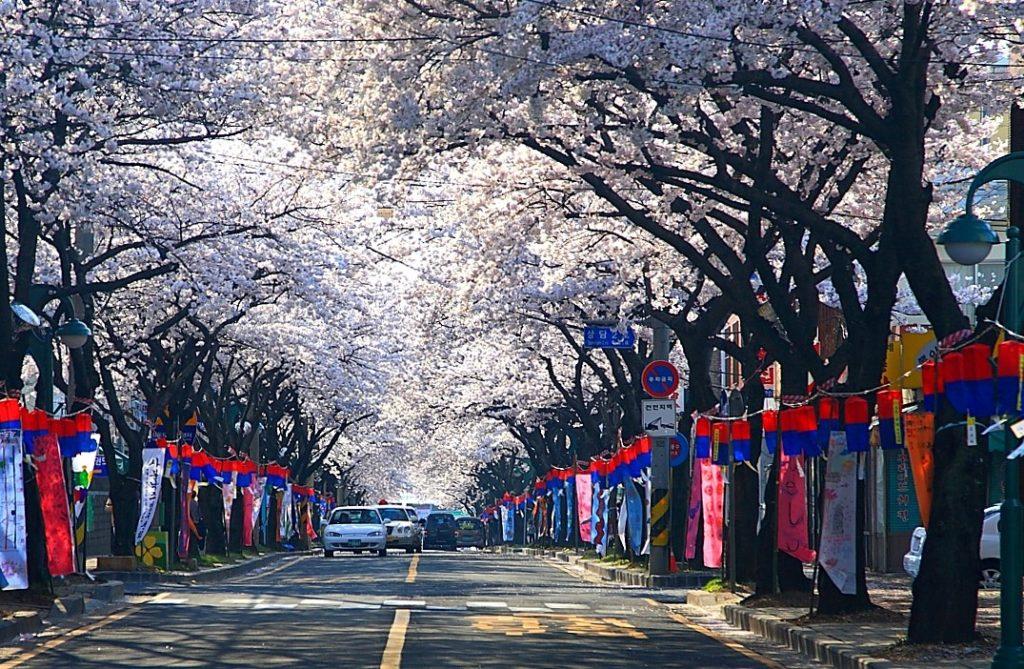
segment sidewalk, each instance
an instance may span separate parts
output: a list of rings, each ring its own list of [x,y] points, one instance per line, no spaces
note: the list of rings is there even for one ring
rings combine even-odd
[[[192,571],[161,571],[142,569],[131,571],[100,571],[95,574],[107,579],[115,579],[128,584],[149,583],[173,583],[177,584],[206,583],[249,573],[258,569],[268,567],[287,557],[303,556],[320,553],[320,548],[307,550],[277,551],[239,558],[234,563],[207,567],[201,567]]]
[[[125,593],[124,584],[116,580],[103,580],[91,581],[82,575],[74,574],[65,579],[54,579],[53,594],[30,591],[10,591],[0,594],[0,644],[40,632],[47,623],[65,623],[85,614],[123,602]]]
[[[873,602],[888,611],[876,611],[866,615],[832,619],[807,618],[807,607],[759,606],[740,606],[741,594],[693,592],[688,595],[687,604],[679,607],[681,613],[699,620],[703,616],[723,618],[735,627],[753,632],[767,639],[834,667],[851,667],[879,669],[891,667],[924,668],[942,667],[980,669],[989,667],[998,642],[999,626],[999,590],[983,590],[979,592],[978,631],[984,638],[973,644],[952,646],[942,645],[909,646],[904,643],[911,602],[911,580],[904,574],[868,574],[868,584]]]
[[[492,548],[498,553],[515,554],[551,559],[577,566],[589,573],[597,576],[603,580],[627,585],[651,588],[680,588],[684,589],[699,588],[715,577],[715,573],[708,571],[681,571],[663,576],[651,576],[644,570],[621,563],[607,562],[594,558],[586,558],[570,549],[552,548],[548,549],[500,545]]]

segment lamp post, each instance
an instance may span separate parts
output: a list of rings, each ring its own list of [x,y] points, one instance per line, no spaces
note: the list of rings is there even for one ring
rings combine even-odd
[[[1021,551],[1024,528],[1024,510],[1020,495],[1020,460],[1006,458],[1004,462],[1005,472],[1005,496],[1000,508],[1000,551],[1001,585],[1000,602],[1001,640],[991,666],[995,669],[1024,669],[1024,639],[1021,632],[1024,619],[1024,596],[1021,591],[1024,574],[1024,556]],[[952,260],[963,265],[974,265],[984,260],[993,245],[999,242],[998,237],[987,222],[972,213],[974,195],[981,186],[992,181],[1003,180],[1024,184],[1024,152],[1015,152],[995,160],[977,174],[969,187],[964,214],[956,218],[940,233],[937,243],[944,246]],[[1007,232],[1004,287],[1005,312],[1003,318],[1007,328],[1015,332],[1021,331],[1021,273],[1018,261],[1021,250],[1021,232],[1011,217]],[[1009,454],[1017,447],[1012,432],[1007,431],[1005,453]]]

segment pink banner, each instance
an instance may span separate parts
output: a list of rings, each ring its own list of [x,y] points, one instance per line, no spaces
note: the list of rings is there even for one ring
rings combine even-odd
[[[696,558],[696,548],[700,519],[702,495],[701,466],[699,460],[695,460],[691,474],[691,481],[689,502],[687,519],[686,532],[685,559],[692,559]]]
[[[34,459],[37,469],[36,474],[43,520],[48,566],[50,576],[62,576],[74,573],[75,567],[72,539],[70,514],[61,458],[57,438],[53,433],[47,433],[34,439]]]
[[[816,556],[809,544],[805,478],[803,466],[803,455],[787,456],[781,454],[778,499],[778,529],[777,536],[778,548],[805,563],[813,562]]]
[[[253,492],[251,487],[246,487],[242,489],[243,491],[243,503],[242,540],[243,546],[250,547],[253,545],[253,524],[249,522],[253,515]]]
[[[724,508],[724,480],[720,466],[714,464],[709,460],[701,460],[701,471],[702,501],[704,525],[703,558],[704,565],[709,568],[719,568],[722,564]]]
[[[591,539],[591,525],[592,511],[591,507],[592,497],[592,493],[591,478],[590,474],[580,474],[575,476],[575,486],[577,502],[577,510],[580,536],[582,540],[589,543]]]

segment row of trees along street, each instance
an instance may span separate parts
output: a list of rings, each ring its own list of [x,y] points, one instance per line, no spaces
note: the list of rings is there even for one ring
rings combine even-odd
[[[673,326],[689,376],[688,409],[705,412],[718,402],[707,379],[711,353],[723,350],[743,365],[746,409],[762,408],[757,350],[781,365],[783,397],[806,397],[808,381],[848,393],[879,386],[890,329],[900,314],[922,312],[941,341],[956,341],[970,327],[962,300],[971,298],[947,279],[931,236],[960,199],[963,178],[1003,148],[993,141],[997,120],[1008,112],[1021,84],[1009,55],[1017,44],[1018,7],[989,2],[767,3],[664,2],[651,6],[525,0],[518,3],[366,2],[350,15],[358,33],[383,40],[360,48],[356,77],[334,84],[338,112],[356,119],[357,143],[370,161],[394,155],[385,168],[451,182],[415,186],[431,224],[424,245],[452,245],[458,258],[453,296],[466,312],[437,321],[448,351],[460,349],[451,339],[479,339],[474,350],[489,361],[451,371],[465,383],[508,355],[510,386],[482,397],[448,393],[438,411],[488,416],[505,425],[541,473],[548,464],[569,463],[566,431],[579,431],[580,459],[612,447],[620,427],[625,438],[636,433],[637,373],[646,356],[582,351],[577,327],[589,318],[637,321],[652,315]],[[935,505],[910,624],[912,642],[971,640],[977,598],[978,544],[983,502],[981,460],[964,453],[964,433],[944,411],[936,446]],[[817,583],[823,614],[870,607],[860,549],[857,595],[842,595],[823,577]],[[815,345],[823,303],[842,314],[842,335],[829,351]],[[759,555],[736,565],[742,579],[753,576],[761,590],[773,581],[763,539]],[[777,579],[783,589],[807,588],[800,565],[780,554]],[[719,336],[730,314],[741,322],[742,347]],[[753,545],[755,521],[737,520],[740,545]],[[743,472],[739,495],[757,495],[753,479]],[[527,357],[537,366],[529,372],[517,369]],[[442,273],[433,253],[429,274]]]
[[[54,327],[76,315],[94,335],[53,367],[67,413],[90,407],[109,462],[123,440],[129,467],[110,479],[119,553],[130,553],[142,449],[158,416],[173,424],[198,411],[211,455],[247,452],[311,478],[342,474],[385,496],[400,492],[452,503],[467,489],[479,505],[497,488],[600,453],[639,433],[639,373],[651,353],[646,329],[635,351],[597,352],[582,347],[580,325],[592,319],[641,324],[652,316],[671,326],[679,343],[672,356],[686,372],[688,412],[707,412],[720,402],[711,382],[712,357],[724,352],[742,367],[744,408],[754,415],[765,401],[759,371],[778,362],[783,397],[804,398],[809,384],[857,393],[880,385],[890,329],[911,314],[924,317],[941,341],[955,341],[971,328],[967,309],[995,297],[947,278],[931,236],[960,202],[965,177],[1003,150],[996,130],[1021,91],[1016,55],[1024,5],[984,0],[768,3],[667,0],[656,3],[399,1],[127,3],[75,0],[0,4],[0,201],[5,221],[0,292],[0,373],[8,396],[30,392],[29,333],[13,324],[11,303],[28,304]],[[977,569],[985,470],[949,410],[940,413],[932,517],[908,632],[913,642],[971,640],[977,601]],[[808,589],[801,567],[757,533],[757,477],[741,468],[736,478],[738,546],[737,577],[767,591]],[[818,576],[821,612],[852,612],[871,606],[859,549],[857,595],[844,595]],[[839,320],[838,336],[821,340],[823,311]],[[721,334],[735,318],[742,340]]]

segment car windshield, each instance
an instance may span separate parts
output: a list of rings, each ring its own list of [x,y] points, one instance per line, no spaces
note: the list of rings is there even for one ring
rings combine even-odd
[[[377,511],[373,509],[338,509],[333,512],[330,520],[330,524],[348,525],[355,524],[381,524],[380,516]]]
[[[473,531],[479,529],[482,524],[481,522],[476,520],[472,519],[465,518],[458,521],[458,525],[460,530],[464,530]]]
[[[400,508],[383,508],[378,510],[385,521],[407,521],[408,517],[405,511]]]

